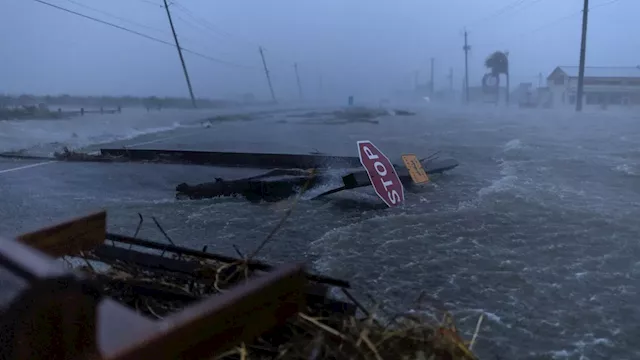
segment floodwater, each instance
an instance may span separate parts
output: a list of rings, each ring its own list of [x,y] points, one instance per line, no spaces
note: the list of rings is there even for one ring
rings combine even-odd
[[[428,294],[430,305],[452,311],[460,327],[469,338],[481,313],[485,315],[476,349],[482,358],[521,359],[631,359],[640,357],[640,307],[640,245],[638,241],[640,205],[640,115],[610,112],[577,114],[563,112],[490,108],[450,109],[420,108],[414,117],[386,116],[371,122],[324,125],[312,120],[323,116],[303,111],[252,115],[250,119],[181,127],[113,144],[144,143],[138,147],[155,148],[165,147],[238,151],[295,152],[319,151],[333,154],[356,155],[356,140],[371,140],[392,159],[409,152],[424,156],[438,151],[462,164],[450,173],[432,178],[432,183],[419,191],[407,194],[405,207],[384,210],[372,190],[343,192],[321,201],[301,200],[287,222],[260,255],[273,262],[307,261],[314,270],[351,280],[358,296],[366,301],[368,293],[383,304],[383,314],[410,310],[425,311],[415,303],[421,292]],[[9,235],[100,207],[108,208],[110,230],[133,234],[140,212],[146,219],[155,216],[174,240],[195,248],[207,244],[210,250],[234,255],[233,244],[246,253],[254,249],[281,219],[290,203],[252,205],[240,199],[173,200],[176,183],[206,181],[216,176],[240,176],[215,168],[156,165],[54,163],[0,174],[0,189],[5,199],[0,208],[5,217],[0,230]],[[145,221],[141,235],[161,241],[162,237],[151,221]]]

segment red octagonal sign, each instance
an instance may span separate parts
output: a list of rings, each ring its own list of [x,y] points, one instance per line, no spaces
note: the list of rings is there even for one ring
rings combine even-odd
[[[393,165],[387,157],[370,141],[357,141],[360,161],[365,169],[374,188],[379,197],[390,207],[393,207],[404,203],[404,191],[403,186],[397,174]]]

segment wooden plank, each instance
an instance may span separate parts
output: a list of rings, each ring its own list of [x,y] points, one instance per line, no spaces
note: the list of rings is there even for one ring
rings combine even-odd
[[[50,256],[55,257],[78,254],[79,252],[90,250],[103,243],[105,238],[106,230],[106,211],[101,211],[92,214],[67,221],[32,232],[18,236],[17,240],[38,250]]]
[[[194,261],[188,261],[163,257],[156,254],[146,253],[134,250],[130,250],[125,248],[103,244],[96,247],[92,252],[96,259],[107,264],[114,264],[121,263],[130,264],[138,267],[149,268],[155,270],[174,272],[196,276],[203,267],[203,266]]]
[[[81,283],[73,281],[69,278],[51,278],[36,281],[15,298],[4,311],[0,320],[0,330],[3,334],[0,338],[0,358],[10,360],[28,359],[33,360],[62,359],[86,359],[87,355],[96,353],[95,337],[96,325],[95,308],[99,300],[83,292]]]
[[[66,275],[70,272],[62,263],[55,261],[45,254],[23,243],[13,240],[0,238],[0,267],[23,279],[28,282],[32,282],[46,278]]]
[[[95,335],[96,337],[95,341],[98,349],[116,349],[125,344],[131,343],[132,339],[138,339],[145,338],[158,331],[160,322],[156,320],[153,320],[139,314],[135,311],[111,299],[107,298],[102,300],[98,306],[97,313],[98,328]]]
[[[105,156],[126,158],[131,161],[156,161],[160,160],[171,163],[209,165],[271,169],[282,168],[295,168],[302,169],[336,167],[360,167],[359,157],[307,154],[248,153],[234,152],[221,152],[186,150],[137,149],[125,149],[119,148],[111,149],[100,149],[101,155]]]
[[[228,256],[200,251],[183,247],[160,243],[119,234],[107,233],[105,237],[108,240],[162,251],[171,252],[177,254],[191,256],[211,260],[229,263],[234,263],[240,261],[240,259]],[[329,285],[345,288],[350,288],[350,284],[348,281],[315,274],[307,274],[307,278],[312,281]],[[257,260],[252,260],[246,265],[252,270],[270,271],[275,267]]]
[[[145,338],[130,337],[127,344],[100,347],[104,359],[130,360],[147,359],[163,360],[193,358],[197,359],[220,353],[242,342],[249,342],[269,329],[282,324],[290,317],[295,315],[304,308],[304,291],[306,284],[303,265],[293,265],[280,268],[232,289],[224,294],[207,299],[163,320],[158,323],[158,329]],[[110,318],[112,314],[102,314]],[[101,345],[108,344],[106,340]]]

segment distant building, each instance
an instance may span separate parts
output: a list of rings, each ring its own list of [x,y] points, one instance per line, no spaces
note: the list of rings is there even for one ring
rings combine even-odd
[[[586,106],[605,108],[609,106],[621,106],[640,105],[640,66],[635,67],[585,67],[584,77],[583,102]],[[547,78],[547,83],[551,96],[552,107],[575,106],[576,100],[579,68],[575,66],[558,66]]]
[[[522,108],[550,108],[552,96],[548,87],[534,87],[533,83],[529,82],[521,83],[510,93],[511,102],[516,104]]]
[[[505,86],[500,86],[497,92],[495,90],[491,92],[487,92],[486,88],[482,86],[469,86],[469,102],[482,103],[489,103],[493,104],[498,103],[503,103],[507,96],[507,90]]]

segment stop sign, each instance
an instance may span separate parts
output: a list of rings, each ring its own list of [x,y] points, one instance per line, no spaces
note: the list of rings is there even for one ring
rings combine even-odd
[[[390,207],[396,206],[404,202],[404,191],[403,186],[397,174],[393,165],[389,160],[374,144],[369,141],[357,141],[360,161],[365,169],[374,188],[379,197]]]

